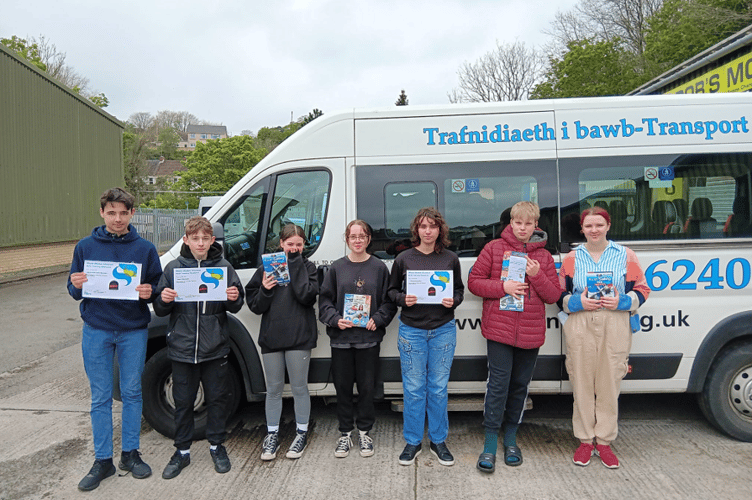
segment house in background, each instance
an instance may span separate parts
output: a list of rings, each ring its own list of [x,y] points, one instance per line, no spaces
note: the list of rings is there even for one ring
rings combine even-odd
[[[147,176],[143,179],[147,185],[151,186],[159,184],[162,179],[164,179],[170,182],[175,182],[178,178],[175,172],[184,171],[186,167],[183,165],[181,160],[166,160],[163,156],[158,160],[147,160]]]
[[[228,136],[226,125],[196,125],[190,124],[187,128],[187,140],[180,142],[178,147],[181,149],[190,151],[194,150],[198,142],[206,143],[207,140],[227,138]]]

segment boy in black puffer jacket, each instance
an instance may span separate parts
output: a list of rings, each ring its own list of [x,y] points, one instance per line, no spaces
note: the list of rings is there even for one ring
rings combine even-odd
[[[190,449],[194,428],[193,407],[199,385],[202,381],[208,410],[206,436],[211,446],[210,451],[216,471],[220,473],[228,472],[232,466],[223,443],[225,439],[226,409],[228,390],[228,355],[230,351],[226,329],[227,311],[235,313],[241,309],[244,299],[244,293],[241,282],[231,264],[222,258],[222,248],[215,240],[211,224],[205,217],[195,216],[186,223],[186,233],[179,257],[167,265],[157,290],[158,296],[154,303],[154,311],[159,316],[170,315],[167,337],[168,353],[172,361],[173,393],[176,408],[175,413],[176,434],[174,443],[177,449],[163,472],[162,477],[168,479],[176,477],[190,462]],[[204,301],[181,301],[175,289],[174,270],[179,268],[209,268],[201,277],[206,286],[216,286],[223,279],[226,284],[226,300]]]

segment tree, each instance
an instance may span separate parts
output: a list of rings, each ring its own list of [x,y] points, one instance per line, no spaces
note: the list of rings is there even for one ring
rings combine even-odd
[[[314,108],[308,115],[305,115],[297,120],[303,126],[311,122],[324,114],[323,111],[319,110],[318,108]]]
[[[154,119],[156,124],[159,129],[168,128],[172,128],[179,132],[187,132],[188,125],[193,124],[209,124],[199,120],[195,115],[186,111],[180,111],[162,110],[157,113]]]
[[[132,124],[137,132],[142,133],[146,132],[149,128],[153,126],[154,122],[154,117],[148,112],[138,112],[130,115],[128,119],[128,123]]]
[[[38,44],[31,42],[31,43],[14,35],[10,38],[4,38],[0,39],[0,43],[13,50],[21,57],[25,59],[42,71],[46,71],[47,67],[42,60]]]
[[[407,96],[404,89],[403,89],[398,97],[397,101],[395,103],[396,106],[405,106],[409,104],[409,99],[408,101]]]
[[[586,40],[597,42],[618,42],[620,48],[635,54],[642,54],[646,46],[646,36],[649,29],[648,21],[661,7],[665,0],[581,0],[574,8],[567,12],[557,12],[549,30],[544,32],[552,36],[559,49],[552,48],[551,54],[561,53],[561,48],[566,47],[571,43]]]
[[[135,134],[126,130],[123,134],[123,160],[125,187],[136,199],[137,205],[143,201],[147,186],[144,180],[147,174],[146,151],[147,151],[145,138],[141,135]]]
[[[545,81],[536,86],[531,95],[532,99],[549,98],[623,95],[641,83],[641,76],[635,69],[634,61],[635,56],[621,47],[618,39],[610,41],[590,41],[570,42],[567,47],[568,51],[560,58],[551,59]]]
[[[197,207],[199,197],[205,194],[220,194],[226,192],[268,153],[266,149],[258,146],[255,139],[249,136],[237,136],[218,140],[212,140],[205,143],[197,143],[196,148],[187,159],[185,163],[186,170],[178,173],[180,179],[169,187],[178,194],[182,192],[194,193],[190,195],[179,196],[176,208],[181,208],[185,207],[185,201],[189,201],[190,205]]]
[[[304,126],[303,120],[291,123],[283,127],[282,126],[274,127],[264,127],[259,130],[256,137],[257,145],[262,148],[270,152],[295,132]],[[315,117],[311,119],[311,121],[316,118]]]
[[[650,30],[647,36],[646,56],[652,76],[656,76],[690,58],[749,25],[752,20],[752,3],[748,0],[665,0],[663,7],[649,20]]]
[[[497,44],[496,49],[489,52],[473,63],[465,62],[458,71],[459,85],[448,94],[450,102],[488,102],[525,100],[536,83],[540,80],[544,66],[544,60],[540,53],[533,48],[526,49],[524,43],[518,41],[512,44]]]
[[[177,131],[173,128],[169,127],[170,128],[164,128],[158,132],[156,156],[162,156],[166,159],[172,160],[182,156],[182,152],[179,156],[178,153],[177,148],[181,138]]]
[[[58,51],[57,47],[41,34],[37,40],[33,37],[24,40],[14,35],[9,39],[0,39],[1,43],[14,50],[22,57],[26,59],[32,64],[78,94],[86,98],[97,106],[103,108],[108,106],[109,100],[104,93],[93,91],[89,86],[89,79],[79,74],[71,67],[65,63],[66,54]]]

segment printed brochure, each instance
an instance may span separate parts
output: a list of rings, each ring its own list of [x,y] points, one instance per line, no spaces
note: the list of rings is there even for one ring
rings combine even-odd
[[[278,253],[264,254],[262,256],[263,264],[265,272],[273,276],[276,280],[278,285],[285,285],[290,282],[290,278],[286,254],[283,252],[276,252]]]
[[[351,321],[353,326],[365,328],[370,318],[371,296],[369,295],[353,294],[345,294],[344,302],[343,319]]]
[[[613,283],[613,275],[611,271],[599,272],[593,271],[589,271],[586,276],[587,284],[587,298],[599,300],[604,297],[614,297],[615,293]]]
[[[502,281],[513,281],[525,283],[527,261],[525,253],[512,251],[506,251],[503,257],[501,277]],[[499,310],[517,311],[520,312],[524,310],[524,296],[516,298],[509,294],[504,295],[500,300]]]

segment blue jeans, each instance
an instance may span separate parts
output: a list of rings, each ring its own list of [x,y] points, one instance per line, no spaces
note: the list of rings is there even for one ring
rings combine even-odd
[[[444,443],[448,434],[448,384],[456,343],[456,321],[452,320],[433,330],[425,330],[408,326],[400,321],[399,326],[398,348],[400,353],[401,368],[404,396],[403,433],[405,441],[412,445],[419,445],[423,438],[426,415],[428,415],[428,432],[430,440],[435,443]]]
[[[118,356],[120,375],[120,388],[122,399],[122,451],[129,451],[139,449],[142,405],[141,378],[145,360],[148,329],[113,331],[96,329],[84,322],[83,331],[82,349],[85,370],[90,383],[91,395],[91,417],[95,454],[95,459],[105,459],[113,457],[113,432],[112,411],[113,373],[114,355]]]

